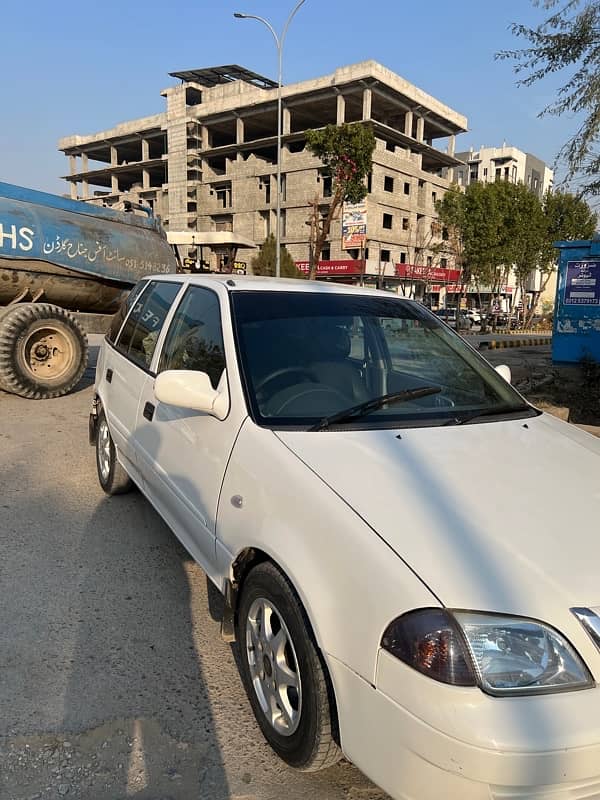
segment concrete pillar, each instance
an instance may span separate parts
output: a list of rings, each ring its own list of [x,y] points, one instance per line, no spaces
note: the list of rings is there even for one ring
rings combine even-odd
[[[372,94],[372,90],[369,88],[365,88],[363,91],[363,107],[362,120],[370,120],[371,118]]]
[[[142,183],[143,189],[147,189],[150,188],[150,174],[149,170],[145,169],[143,170],[142,171]]]
[[[282,135],[289,135],[291,131],[291,113],[289,108],[283,106],[282,113]]]
[[[81,158],[82,159],[81,166],[81,171],[86,173],[89,169],[88,159],[88,155],[86,153],[82,153]]]
[[[417,119],[416,134],[416,138],[418,142],[423,142],[424,138],[424,125],[425,121],[423,117],[418,117]]]
[[[147,139],[142,139],[142,161],[148,161],[150,158],[150,152],[149,143]]]
[[[337,121],[336,119],[338,125],[342,125],[345,121],[345,99],[342,94],[338,94],[337,97]]]
[[[117,148],[114,146],[110,146],[111,165],[115,166],[118,165],[118,161]]]
[[[449,137],[448,146],[448,153],[451,157],[455,155],[455,142],[456,138],[454,134]]]
[[[83,180],[82,183],[82,198],[86,201],[89,197],[89,184],[87,180]]]
[[[244,121],[239,115],[236,119],[236,144],[242,144],[244,141]]]
[[[118,179],[117,175],[113,174],[112,176],[111,174],[111,190],[112,194],[118,194],[119,192],[119,186]]]
[[[77,157],[74,155],[69,155],[70,175],[73,175],[77,173]]]
[[[413,112],[409,110],[405,115],[405,124],[404,131],[405,135],[412,138],[413,120]]]
[[[210,143],[209,132],[207,126],[203,125],[201,127],[201,144],[202,150],[206,150],[210,148]]]
[[[70,196],[72,200],[76,200],[78,199],[77,188],[77,184],[75,181],[71,181],[70,184]]]

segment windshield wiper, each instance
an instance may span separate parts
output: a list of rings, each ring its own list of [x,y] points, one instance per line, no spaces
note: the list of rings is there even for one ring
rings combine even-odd
[[[452,418],[443,424],[448,425],[454,424],[459,425],[464,424],[483,417],[509,414],[531,410],[530,406],[526,405],[518,406],[507,405],[486,409],[469,414],[463,417]]]
[[[389,393],[362,403],[334,414],[326,417],[308,430],[313,431],[318,431],[323,430],[334,424],[345,422],[362,417],[378,409],[391,402],[397,403],[431,395],[441,392],[441,387],[437,386],[425,386],[417,388]]]

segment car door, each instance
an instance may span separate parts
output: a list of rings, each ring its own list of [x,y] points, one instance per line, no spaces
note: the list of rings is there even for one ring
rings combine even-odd
[[[131,464],[135,464],[135,457],[132,445],[132,438],[136,424],[139,399],[150,365],[158,337],[170,308],[181,287],[180,282],[149,281],[133,299],[132,307],[113,344],[108,340],[106,344],[99,390],[113,440],[121,456]]]
[[[207,413],[181,408],[158,401],[154,393],[154,378],[148,377],[143,386],[138,413],[136,433],[136,449],[150,499],[189,551],[210,576],[214,572],[216,514],[219,495],[227,463],[246,412],[239,402],[231,404],[226,418],[222,421]],[[204,371],[209,375],[213,388],[217,388],[220,380],[227,380],[225,353],[219,295],[205,286],[189,285],[183,295],[173,315],[156,360],[156,371],[184,369]]]

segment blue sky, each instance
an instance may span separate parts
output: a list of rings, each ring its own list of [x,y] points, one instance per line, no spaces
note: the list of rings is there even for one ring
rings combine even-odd
[[[23,7],[13,0],[3,5],[0,59],[3,110],[0,131],[0,180],[55,192],[67,191],[59,176],[68,172],[66,158],[56,150],[60,136],[102,130],[124,120],[156,113],[165,108],[159,91],[173,82],[167,72],[230,63],[239,64],[276,79],[276,51],[269,32],[255,21],[233,19],[234,10],[266,16],[279,30],[295,0],[168,0],[91,0],[34,0]],[[495,51],[517,44],[507,27],[513,21],[536,24],[543,14],[527,0],[469,0],[413,2],[409,0],[306,0],[290,27],[284,54],[284,83],[324,75],[339,66],[369,59],[377,60],[468,117],[470,131],[457,139],[457,150],[501,144],[504,140],[551,162],[574,126],[573,119],[537,118],[538,111],[553,99],[559,78],[529,89],[517,88],[510,63],[493,61]]]

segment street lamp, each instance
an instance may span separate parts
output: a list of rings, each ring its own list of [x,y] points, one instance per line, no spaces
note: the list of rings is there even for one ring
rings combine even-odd
[[[290,14],[283,28],[282,32],[279,37],[273,27],[265,18],[256,15],[234,12],[233,16],[238,19],[254,19],[265,25],[270,31],[275,41],[278,53],[278,83],[277,106],[277,176],[276,207],[276,277],[280,278],[280,249],[281,229],[280,225],[281,211],[281,149],[282,127],[282,77],[283,47],[288,28],[293,18],[305,0],[300,0]]]

